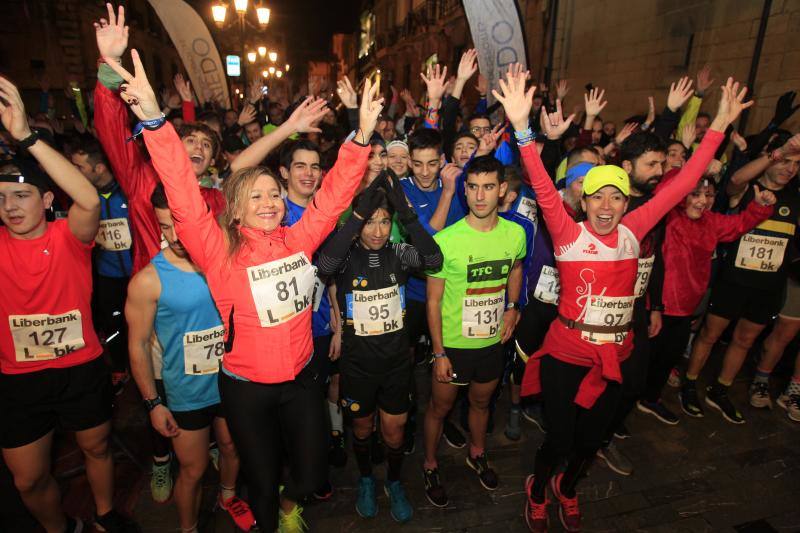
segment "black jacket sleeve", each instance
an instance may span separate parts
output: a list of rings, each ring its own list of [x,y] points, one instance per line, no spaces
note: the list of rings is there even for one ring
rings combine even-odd
[[[319,276],[331,276],[339,272],[348,260],[350,248],[361,229],[363,221],[359,219],[352,213],[349,218],[342,228],[334,235],[330,237],[324,247],[320,250],[317,264]]]

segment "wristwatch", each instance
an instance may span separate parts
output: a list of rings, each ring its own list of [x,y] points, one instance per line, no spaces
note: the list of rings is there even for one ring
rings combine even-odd
[[[18,147],[27,149],[31,147],[39,138],[39,134],[37,130],[32,130],[30,135],[25,138],[21,140],[17,141]]]
[[[152,399],[144,399],[143,402],[145,407],[148,412],[152,411],[155,407],[159,405],[163,405],[162,398],[157,394],[156,397]]]
[[[438,359],[442,358],[447,357],[447,354],[443,352],[439,353],[432,353],[433,359]]]
[[[517,302],[510,302],[506,304],[505,310],[519,310],[519,303]]]

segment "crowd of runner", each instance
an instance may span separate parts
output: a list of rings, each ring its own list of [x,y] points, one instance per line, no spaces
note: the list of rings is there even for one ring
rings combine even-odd
[[[671,84],[664,108],[631,102],[630,116],[621,126],[600,117],[607,102],[602,88],[588,87],[582,104],[565,116],[569,84],[561,81],[550,91],[513,63],[495,88],[478,74],[476,51],[468,49],[449,78],[446,66],[430,65],[422,75],[424,95],[382,87],[380,77],[339,81],[335,97],[270,95],[254,81],[240,110],[195,105],[191,85],[178,74],[174,87],[156,95],[136,50],[129,50],[124,10],[108,4],[108,15],[95,23],[99,56],[96,88],[74,95],[75,125],[71,130],[50,118],[46,93],[40,110],[26,109],[14,81],[0,77],[0,115],[5,149],[0,171],[0,245],[3,297],[0,301],[0,448],[25,506],[48,533],[81,532],[84,522],[64,514],[50,462],[55,430],[74,432],[96,508],[93,523],[100,532],[138,531],[136,522],[113,508],[114,466],[109,448],[113,399],[132,377],[151,423],[153,500],[175,502],[181,532],[197,532],[204,472],[211,465],[220,471],[217,503],[242,530],[305,532],[302,502],[331,497],[330,469],[345,466],[349,443],[360,474],[354,509],[365,519],[378,514],[374,465],[386,463],[384,488],[393,520],[407,523],[415,513],[403,485],[422,483],[429,503],[443,508],[460,495],[449,491],[436,461],[441,439],[464,452],[465,465],[488,492],[501,484],[486,446],[499,394],[511,397],[504,437],[519,441],[524,418],[545,434],[526,484],[525,520],[532,532],[547,531],[550,503],[567,531],[581,530],[577,485],[595,459],[626,476],[635,468],[618,447],[633,409],[672,426],[711,409],[735,425],[746,419],[727,393],[754,345],[760,346],[749,396],[752,408],[772,408],[771,374],[800,329],[800,257],[798,250],[800,136],[780,128],[797,110],[793,92],[781,96],[767,128],[745,139],[733,127],[741,112],[752,105],[745,88],[730,77],[716,86],[709,67]],[[791,420],[800,423],[800,357],[794,357],[794,375],[776,401]],[[720,374],[700,389],[702,368],[720,339],[726,344]],[[419,406],[414,374],[417,364],[430,368],[430,401]],[[414,453],[418,433],[423,444],[423,472],[403,470],[404,456]],[[682,416],[660,401],[677,387]],[[479,99],[467,105],[461,97],[474,78]],[[699,111],[707,98],[719,101],[713,115]]]

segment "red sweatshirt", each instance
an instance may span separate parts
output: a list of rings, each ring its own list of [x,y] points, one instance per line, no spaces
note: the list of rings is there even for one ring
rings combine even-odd
[[[725,215],[705,210],[700,219],[690,220],[681,204],[668,214],[665,237],[662,246],[662,252],[665,268],[662,299],[665,308],[663,314],[671,316],[692,316],[707,288],[710,276],[712,255],[719,242],[732,242],[770,216],[773,210],[773,206],[763,206],[755,202],[750,202],[745,210],[735,215]]]
[[[618,227],[608,235],[596,235],[588,223],[576,223],[564,209],[562,200],[544,167],[533,143],[520,148],[521,156],[537,196],[537,201],[552,239],[561,283],[559,303],[559,313],[569,319],[588,322],[587,317],[598,311],[592,308],[591,300],[599,301],[605,296],[622,311],[614,324],[621,325],[629,321],[628,306],[633,300],[639,242],[661,218],[693,189],[723,139],[723,133],[709,130],[700,146],[675,179],[650,201],[623,217]],[[522,384],[522,394],[527,395],[536,394],[542,389],[539,380],[539,360],[545,353],[568,363],[592,368],[581,384],[574,402],[589,409],[605,389],[607,379],[621,382],[619,363],[628,357],[632,348],[632,331],[618,341],[593,342],[585,339],[586,333],[576,329],[570,329],[558,319],[550,326],[542,347],[529,359]],[[581,314],[573,316],[579,309]]]
[[[133,274],[148,265],[150,261],[161,249],[161,232],[150,199],[159,178],[151,162],[146,160],[135,142],[126,140],[132,135],[128,126],[128,113],[126,104],[114,93],[98,81],[95,92],[95,124],[98,138],[109,160],[114,177],[119,184],[128,200],[133,243]],[[201,193],[215,215],[219,216],[225,209],[225,198],[218,189],[201,188]]]
[[[270,233],[250,228],[240,228],[245,240],[238,254],[229,259],[225,234],[204,202],[183,145],[169,123],[157,130],[144,132],[145,142],[164,185],[179,237],[195,263],[202,269],[226,329],[226,351],[222,364],[228,372],[251,381],[266,383],[278,383],[294,379],[308,361],[312,351],[311,318],[311,297],[315,281],[315,270],[309,261],[314,252],[335,226],[339,216],[349,205],[366,170],[370,149],[348,141],[340,150],[338,159],[299,221],[291,227],[280,226]]]

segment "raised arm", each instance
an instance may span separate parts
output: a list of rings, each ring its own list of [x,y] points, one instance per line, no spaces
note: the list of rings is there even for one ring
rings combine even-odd
[[[742,235],[752,229],[757,225],[771,216],[773,211],[773,206],[776,202],[776,196],[770,191],[765,189],[761,191],[757,184],[754,187],[754,201],[750,202],[744,210],[737,214],[733,215],[725,215],[714,213],[715,217],[715,229],[717,236],[718,242],[731,242],[737,239]]]
[[[36,140],[27,150],[33,156],[55,183],[59,187],[72,199],[73,203],[69,210],[68,221],[70,230],[77,239],[85,243],[92,242],[97,233],[99,223],[100,203],[97,192],[93,186],[73,164],[57,151],[41,140]],[[6,79],[0,76],[0,118],[4,127],[16,141],[25,140],[32,135],[22,99],[16,87]]]
[[[693,190],[708,165],[713,158],[717,148],[724,138],[726,128],[738,117],[742,110],[751,106],[754,101],[744,102],[747,91],[746,87],[739,89],[739,84],[730,77],[722,88],[722,94],[717,114],[699,147],[676,177],[666,185],[649,202],[624,216],[623,223],[632,230],[639,239],[643,238],[647,233],[664,215]]]

